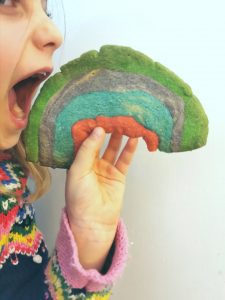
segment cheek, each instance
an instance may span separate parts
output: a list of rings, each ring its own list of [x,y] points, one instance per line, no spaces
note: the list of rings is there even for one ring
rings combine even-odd
[[[0,22],[0,26],[5,29],[0,31],[0,66],[1,64],[0,73],[0,88],[3,89],[11,83],[13,74],[18,63],[20,59],[22,53],[25,46],[25,42],[27,25],[22,22],[14,22],[8,23],[4,22]]]
[[[27,42],[28,22],[24,20],[16,21],[1,18],[0,23],[0,28],[4,28],[4,30],[0,30],[0,96],[0,150],[5,150],[11,148],[17,144],[21,134],[21,131],[15,129],[11,124],[9,119],[8,108],[8,101],[6,100],[8,96],[8,91],[11,84],[14,79],[15,75],[15,70],[21,58]]]

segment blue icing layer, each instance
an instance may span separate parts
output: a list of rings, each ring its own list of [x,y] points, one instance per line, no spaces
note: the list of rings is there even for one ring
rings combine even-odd
[[[173,127],[173,119],[169,110],[160,100],[145,92],[141,91],[113,92],[103,91],[100,92],[94,92],[80,95],[72,99],[68,104],[58,115],[56,119],[55,136],[53,148],[53,159],[58,161],[67,162],[69,158],[73,157],[74,147],[71,132],[72,125],[78,121],[84,119],[93,119],[100,114],[108,117],[119,116],[131,116],[135,115],[136,120],[145,127],[155,131],[160,138],[159,143],[159,149],[162,149],[169,153]],[[102,105],[102,103],[107,103],[107,105]],[[73,110],[77,113],[74,115]],[[63,141],[67,141],[66,145]],[[65,119],[67,122],[65,125]]]

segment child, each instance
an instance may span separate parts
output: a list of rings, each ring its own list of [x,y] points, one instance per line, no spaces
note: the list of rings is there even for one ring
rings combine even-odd
[[[65,206],[62,211],[61,221],[54,252],[49,259],[48,254],[42,234],[36,226],[33,205],[30,203],[45,193],[49,184],[49,174],[47,168],[41,167],[25,161],[24,148],[20,135],[26,126],[32,98],[38,86],[34,84],[34,80],[17,83],[40,72],[49,74],[52,70],[52,56],[54,52],[62,43],[62,37],[46,14],[46,1],[40,0],[0,0],[0,300],[7,300],[78,299],[109,299],[113,284],[122,271],[126,260],[127,250],[127,239],[125,226],[120,218],[126,175],[137,145],[137,139],[129,139],[117,160],[117,155],[120,149],[122,137],[118,134],[113,134],[101,159],[98,154],[105,138],[105,131],[101,128],[96,128],[88,138],[82,144],[71,167],[67,173],[65,188]],[[36,183],[36,192],[31,196],[26,184],[28,175],[33,177]]]

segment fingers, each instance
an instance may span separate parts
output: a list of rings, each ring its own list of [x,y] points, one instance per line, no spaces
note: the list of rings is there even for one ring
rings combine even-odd
[[[122,174],[126,175],[127,172],[133,157],[138,144],[138,138],[129,138],[117,161],[115,165],[115,166]]]
[[[99,155],[100,150],[103,145],[105,137],[105,133],[104,129],[100,127],[96,127],[92,132],[90,136],[83,142],[79,149],[77,153],[74,161],[69,170],[73,169],[74,175],[77,171],[79,177],[85,175],[91,171],[96,161],[96,159]],[[116,162],[116,159],[118,154],[121,146],[123,136],[117,133],[112,133],[109,143],[102,158],[106,162],[115,167],[118,171],[124,175],[126,175],[131,162],[138,144],[138,138],[129,138],[124,148],[120,154]]]
[[[77,153],[74,161],[72,165],[71,164],[71,169],[76,167],[76,170],[79,171],[80,175],[90,171],[95,161],[96,157],[98,157],[101,148],[103,144],[105,138],[105,134],[104,130],[100,127],[96,127],[92,132],[87,139],[84,140]]]
[[[104,160],[112,164],[116,161],[117,156],[121,146],[123,136],[122,135],[117,133],[113,133],[111,136],[109,143],[102,157]]]

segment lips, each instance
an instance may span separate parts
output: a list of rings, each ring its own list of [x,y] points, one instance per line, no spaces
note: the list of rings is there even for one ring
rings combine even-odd
[[[9,108],[13,122],[18,129],[23,129],[26,127],[33,97],[35,92],[40,84],[42,82],[51,74],[52,70],[48,68],[47,71],[43,70],[43,69],[32,74],[26,78],[19,81],[9,90],[8,99]]]

